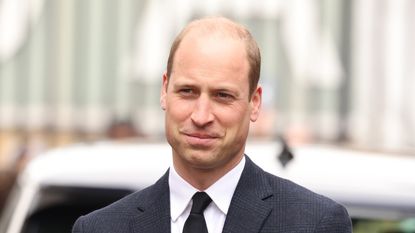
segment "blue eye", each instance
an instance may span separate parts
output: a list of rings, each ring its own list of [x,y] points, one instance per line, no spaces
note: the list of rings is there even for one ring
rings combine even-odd
[[[178,90],[178,94],[184,97],[191,97],[195,95],[195,91],[191,88],[183,88]]]
[[[225,98],[230,98],[231,96],[229,94],[225,93],[218,93],[218,95],[217,93],[218,97]]]
[[[180,93],[189,94],[193,93],[193,90],[189,88],[185,88],[187,89],[183,89],[179,90]]]
[[[230,101],[234,99],[233,95],[229,94],[225,92],[219,92],[216,94],[217,98],[219,98],[220,100],[229,101]]]

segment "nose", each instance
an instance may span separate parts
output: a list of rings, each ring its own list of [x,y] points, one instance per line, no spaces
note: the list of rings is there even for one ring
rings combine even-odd
[[[208,125],[212,122],[213,122],[214,117],[212,113],[211,104],[208,96],[202,95],[200,95],[196,102],[195,106],[191,115],[191,119],[194,124],[198,127],[203,127]]]

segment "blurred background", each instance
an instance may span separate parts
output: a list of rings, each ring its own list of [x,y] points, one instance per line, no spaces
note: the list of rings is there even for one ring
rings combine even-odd
[[[170,45],[181,28],[193,19],[205,16],[220,15],[233,19],[247,26],[257,40],[262,52],[261,84],[264,90],[262,113],[258,122],[252,125],[250,140],[274,140],[282,135],[290,145],[323,144],[393,155],[415,155],[415,42],[415,0],[409,0],[218,0],[203,1],[189,0],[0,0],[0,213],[6,197],[18,174],[29,160],[49,149],[80,142],[93,142],[112,139],[135,138],[152,141],[164,141],[164,114],[159,105],[159,96],[162,74],[165,69]],[[361,232],[375,232],[362,228]]]
[[[161,78],[166,66],[170,44],[181,28],[192,19],[204,16],[221,15],[235,20],[247,26],[259,43],[262,53],[261,83],[264,89],[263,107],[260,120],[252,126],[251,137],[257,139],[272,140],[283,134],[290,144],[309,143],[335,144],[367,150],[415,154],[415,25],[415,0],[232,0],[224,1],[154,0],[0,0],[0,173],[9,174],[27,160],[47,149],[77,142],[90,142],[112,138],[135,137],[164,140],[164,114],[159,105]]]

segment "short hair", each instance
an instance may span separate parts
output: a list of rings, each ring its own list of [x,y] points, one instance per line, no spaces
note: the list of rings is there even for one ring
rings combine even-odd
[[[241,40],[245,43],[247,57],[249,65],[249,71],[248,75],[249,81],[249,96],[251,97],[257,87],[260,75],[261,59],[260,51],[258,46],[255,40],[247,28],[240,24],[234,22],[226,18],[222,17],[210,17],[192,21],[179,33],[173,42],[170,51],[168,59],[167,68],[167,78],[170,78],[173,68],[174,58],[177,51],[183,39],[192,29],[196,28],[204,30],[208,32],[212,32],[221,33],[227,36],[237,39]]]

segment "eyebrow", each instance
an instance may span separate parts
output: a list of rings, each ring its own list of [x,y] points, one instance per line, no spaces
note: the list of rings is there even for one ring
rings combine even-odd
[[[190,87],[194,88],[198,86],[193,82],[176,82],[178,83],[174,83],[173,86],[174,89],[185,87]]]
[[[241,92],[233,88],[229,87],[221,87],[217,88],[213,88],[213,91],[216,92],[225,92],[235,95],[235,97],[239,97],[241,94]]]
[[[222,92],[220,91],[227,92],[228,92],[234,95],[236,96],[234,97],[240,97],[242,94],[242,92],[238,90],[239,89],[235,87],[232,85],[228,84],[224,83],[226,84],[220,84],[217,86],[209,87],[209,91],[218,92]],[[199,89],[200,88],[197,81],[189,80],[181,81],[183,80],[173,83],[173,89],[184,88],[195,88]]]

